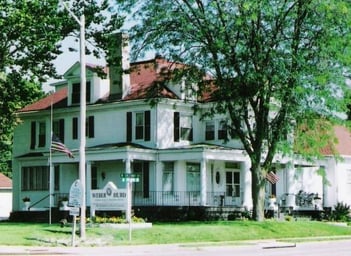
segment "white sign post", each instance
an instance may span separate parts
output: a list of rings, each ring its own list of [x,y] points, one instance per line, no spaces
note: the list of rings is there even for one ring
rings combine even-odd
[[[126,209],[127,213],[129,226],[129,241],[133,240],[132,239],[132,228],[131,224],[132,220],[131,216],[132,200],[131,195],[132,197],[132,183],[135,182],[139,182],[139,175],[132,173],[122,173],[121,176],[123,182],[127,182],[127,211]]]
[[[76,217],[79,216],[79,207],[81,206],[83,198],[83,189],[82,184],[79,179],[75,181],[74,181],[72,185],[71,186],[69,196],[69,201],[68,205],[70,208],[70,215],[73,216],[72,238],[72,246],[75,246],[75,242],[76,224]],[[84,221],[86,220],[82,220],[80,221]]]

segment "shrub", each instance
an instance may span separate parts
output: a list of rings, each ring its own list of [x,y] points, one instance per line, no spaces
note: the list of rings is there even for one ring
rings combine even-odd
[[[99,223],[97,224],[103,223],[107,223],[120,224],[127,223],[126,219],[123,217],[102,217],[96,216],[92,218],[92,221],[95,223]],[[144,223],[145,221],[141,218],[135,217],[137,216],[132,216],[132,222],[135,223]]]
[[[285,216],[284,217],[287,222],[288,221],[292,221],[293,219],[293,217],[289,215]]]
[[[334,209],[332,213],[332,219],[336,221],[348,221],[350,217],[349,218],[350,212],[350,206],[345,203],[339,202],[334,206]]]

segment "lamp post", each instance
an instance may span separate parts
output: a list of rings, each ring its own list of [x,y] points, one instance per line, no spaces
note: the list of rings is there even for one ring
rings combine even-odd
[[[81,13],[80,19],[72,12],[62,0],[60,0],[64,7],[80,26],[80,67],[81,65],[80,75],[80,130],[79,165],[79,178],[81,182],[82,186],[82,198],[80,216],[80,235],[81,239],[85,239],[86,235],[86,194],[86,190],[85,157],[86,135],[86,98],[86,71],[85,48],[85,19],[84,12]]]

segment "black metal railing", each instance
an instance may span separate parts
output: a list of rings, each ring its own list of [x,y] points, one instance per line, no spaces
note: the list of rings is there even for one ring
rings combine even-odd
[[[185,191],[150,191],[146,194],[141,191],[132,191],[133,205],[138,206],[201,206],[201,195],[200,191],[191,191],[193,192]],[[233,197],[229,196],[224,193],[216,192],[206,192],[206,200],[205,204],[208,206],[220,207],[223,206],[241,206],[241,197]]]
[[[55,193],[51,195],[53,195],[53,198],[52,207],[60,207],[61,201],[63,201],[64,198],[68,198],[69,196],[69,194],[67,193]],[[42,202],[50,197],[50,194],[48,194],[33,203],[29,205],[28,210],[29,210],[35,206],[39,205]]]
[[[33,207],[37,205],[49,197],[50,197],[50,194],[45,195],[43,198],[42,198],[32,204],[29,205],[28,210],[28,211]]]

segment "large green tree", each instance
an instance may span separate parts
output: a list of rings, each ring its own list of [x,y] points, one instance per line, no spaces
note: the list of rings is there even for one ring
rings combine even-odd
[[[14,112],[26,105],[36,100],[43,95],[41,91],[40,84],[50,77],[58,77],[52,61],[66,49],[62,49],[60,43],[67,37],[79,38],[79,25],[69,14],[57,0],[1,0],[0,5],[0,106],[0,171],[7,172],[9,168],[13,130],[18,120],[14,117]],[[104,54],[106,47],[108,35],[122,25],[123,19],[114,13],[107,0],[90,0],[78,1],[64,1],[73,13],[78,17],[84,12],[86,19],[86,36],[88,44],[86,51],[98,57]]]
[[[141,52],[152,49],[172,60],[188,64],[186,72],[193,72],[190,77],[199,84],[200,92],[209,88],[202,80],[203,74],[198,75],[198,69],[213,76],[217,90],[212,92],[213,106],[207,115],[218,113],[227,113],[230,118],[227,124],[231,135],[239,137],[244,148],[251,160],[253,206],[253,218],[259,221],[264,219],[264,206],[266,175],[271,168],[277,153],[287,153],[292,151],[292,141],[288,139],[299,122],[318,119],[333,120],[339,119],[337,113],[344,112],[346,104],[342,99],[346,89],[344,74],[348,72],[350,61],[350,2],[338,0],[185,0],[164,1],[153,0],[118,1],[123,11],[130,11],[137,22],[132,31],[134,42]],[[192,71],[188,67],[196,67]]]

